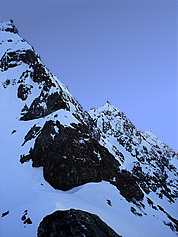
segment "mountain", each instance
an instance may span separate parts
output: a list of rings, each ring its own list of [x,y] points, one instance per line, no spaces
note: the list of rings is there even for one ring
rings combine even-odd
[[[137,177],[141,187],[145,193],[149,194],[150,192],[154,192],[156,196],[162,199],[163,197],[168,199],[168,201],[174,203],[176,199],[177,195],[177,184],[176,182],[177,170],[173,164],[177,160],[175,152],[162,142],[150,132],[141,132],[136,129],[129,119],[127,119],[124,113],[120,113],[117,109],[108,102],[104,106],[98,109],[91,109],[90,114],[97,123],[97,127],[101,130],[101,134],[100,143],[104,146],[108,147],[109,151],[112,153],[121,164],[122,166],[128,170]]]
[[[149,132],[139,132],[128,118],[107,102],[101,109],[92,109],[88,114],[70,93],[67,87],[56,78],[45,66],[32,47],[23,39],[19,36],[18,31],[12,21],[0,23],[0,102],[1,118],[0,129],[1,133],[0,158],[0,174],[1,184],[0,211],[1,215],[0,228],[0,236],[14,237],[19,236],[45,236],[44,230],[53,232],[57,230],[49,229],[50,226],[55,226],[63,236],[68,236],[68,232],[63,232],[75,223],[80,232],[71,231],[70,234],[78,233],[77,236],[104,236],[104,234],[94,234],[93,229],[100,228],[99,233],[111,233],[111,236],[156,236],[175,236],[178,228],[176,219],[177,211],[177,185],[176,181],[177,171],[176,164],[178,157],[176,153]],[[87,222],[87,218],[91,218],[91,222],[98,222],[98,226],[91,227]],[[66,223],[60,221],[66,217]],[[86,231],[81,231],[83,227]]]

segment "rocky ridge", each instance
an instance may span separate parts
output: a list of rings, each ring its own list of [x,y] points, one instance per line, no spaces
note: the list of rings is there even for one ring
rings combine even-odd
[[[106,147],[109,142],[109,150],[120,162],[124,166],[135,176],[137,177],[141,187],[145,193],[155,192],[158,197],[162,199],[164,195],[171,202],[175,202],[178,195],[177,188],[177,170],[172,161],[177,161],[178,157],[176,153],[166,145],[163,143],[150,132],[141,132],[137,130],[130,120],[126,117],[124,113],[120,113],[117,109],[108,102],[104,106],[98,109],[91,109],[90,114],[93,118],[101,132],[101,136],[100,143]],[[129,165],[127,162],[128,158],[130,161]]]
[[[126,199],[130,201],[134,198],[141,201],[144,195],[136,183],[136,179],[129,171],[125,172],[119,170],[120,163],[108,152],[109,151],[98,143],[100,135],[96,126],[93,120],[90,116],[71,95],[67,88],[61,83],[45,67],[41,61],[40,57],[34,52],[33,48],[26,43],[26,49],[11,50],[13,48],[7,48],[2,57],[0,66],[2,74],[8,75],[9,71],[14,70],[18,67],[22,66],[26,69],[21,71],[17,78],[9,78],[2,82],[6,91],[11,84],[15,88],[17,97],[22,103],[19,119],[23,121],[34,121],[34,125],[25,136],[23,144],[24,146],[29,140],[34,139],[34,147],[29,150],[29,154],[21,154],[21,162],[31,159],[34,167],[44,167],[43,171],[45,179],[56,189],[67,190],[80,185],[90,182],[98,182],[104,180],[108,181],[115,185],[122,192]],[[126,179],[126,175],[131,182],[124,182],[124,189],[119,181],[119,177],[123,177],[123,183]],[[45,120],[42,126],[38,126],[37,120],[46,117],[50,119]],[[38,127],[38,132],[34,131]],[[16,34],[16,31],[12,33]]]
[[[16,101],[16,109],[14,112],[13,105],[8,105],[8,109],[14,121],[18,121],[28,127],[21,138],[21,147],[28,152],[19,154],[19,159],[23,166],[27,161],[31,161],[33,167],[43,167],[43,174],[45,179],[53,188],[65,191],[90,182],[100,182],[104,180],[115,186],[126,200],[133,205],[131,208],[131,213],[137,216],[146,216],[145,205],[148,204],[150,208],[162,213],[167,222],[163,223],[169,226],[174,232],[177,227],[177,221],[162,206],[154,202],[151,197],[154,193],[159,200],[168,201],[173,204],[177,199],[176,180],[177,170],[172,161],[177,160],[177,155],[171,149],[161,142],[149,132],[139,132],[132,123],[127,119],[125,115],[108,103],[98,110],[94,109],[87,113],[70,93],[66,86],[57,79],[54,75],[50,73],[32,47],[18,35],[18,32],[12,21],[0,24],[0,33],[2,37],[0,41],[0,68],[1,88],[3,99],[8,99],[10,94]],[[16,127],[14,127],[10,134],[16,133]]]

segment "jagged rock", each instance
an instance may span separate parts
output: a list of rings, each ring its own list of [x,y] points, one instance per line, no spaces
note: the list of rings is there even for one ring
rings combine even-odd
[[[100,143],[104,145],[110,143],[111,147],[110,152],[124,165],[125,160],[124,153],[130,153],[131,156],[135,158],[132,162],[133,166],[132,170],[128,170],[136,177],[137,177],[137,181],[145,193],[155,192],[160,199],[164,195],[170,202],[174,202],[178,196],[177,187],[177,171],[175,167],[170,163],[171,159],[177,159],[175,152],[163,143],[150,132],[139,132],[131,122],[124,114],[119,112],[114,106],[107,102],[104,106],[98,109],[91,109],[90,114],[97,124],[98,128],[100,128],[101,134]],[[124,151],[121,157],[119,149],[124,150]],[[172,173],[170,176],[167,174],[170,170]],[[173,180],[169,177],[173,175]],[[124,168],[129,169],[127,166]]]
[[[60,109],[65,109],[66,107],[66,103],[62,100],[61,95],[57,93],[53,93],[46,98],[41,95],[33,101],[29,109],[27,109],[25,114],[21,117],[21,120],[27,121],[28,120],[36,119],[42,117],[44,117],[49,114]],[[46,105],[46,107],[45,107],[41,104],[45,103]]]
[[[9,211],[5,211],[7,212],[2,213],[1,217],[3,217],[9,214]]]
[[[40,237],[47,237],[51,236],[55,237],[59,236],[63,237],[67,237],[71,236],[76,237],[83,237],[81,236],[90,237],[117,237],[121,236],[119,235],[115,232],[105,223],[96,215],[86,212],[80,210],[70,209],[71,210],[63,211],[57,211],[45,217],[40,224],[38,228],[38,231],[37,236]]]
[[[143,199],[144,195],[140,188],[139,187],[137,183],[138,179],[132,175],[129,171],[125,170],[120,170],[122,171],[118,172],[116,180],[117,180],[116,185],[115,183],[116,187],[120,190],[121,195],[122,195],[129,201],[133,201],[131,200],[136,199],[138,201]]]
[[[36,123],[28,132],[25,137],[24,140],[23,144],[22,145],[22,146],[28,141],[34,138],[38,135],[39,132],[41,127],[37,126],[36,127]]]
[[[34,149],[31,149],[30,154],[34,167],[43,166],[44,177],[55,189],[68,190],[74,187],[90,182],[99,182],[103,180],[109,181],[117,187],[125,198],[130,201],[134,198],[137,200],[142,200],[144,195],[136,182],[137,181],[129,171],[123,170],[119,170],[120,163],[109,153],[107,149],[99,144],[97,140],[93,139],[90,135],[89,130],[86,126],[79,124],[75,128],[69,127],[65,127],[57,121],[55,125],[53,121],[47,121],[45,124],[35,142]],[[112,181],[115,176],[116,181]],[[58,132],[55,131],[57,127]]]

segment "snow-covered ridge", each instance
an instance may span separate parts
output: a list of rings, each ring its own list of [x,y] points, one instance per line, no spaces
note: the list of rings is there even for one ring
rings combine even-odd
[[[90,114],[86,112],[70,93],[66,86],[57,79],[45,66],[32,47],[18,35],[12,22],[1,23],[0,40],[0,104],[1,118],[0,129],[1,133],[0,152],[0,173],[1,187],[0,210],[0,236],[6,236],[15,237],[19,236],[30,237],[36,236],[38,226],[44,216],[58,210],[64,210],[72,208],[83,210],[96,214],[119,234],[130,237],[141,236],[150,237],[156,234],[163,237],[175,236],[176,222],[175,218],[177,214],[176,209],[176,167],[172,164],[176,156],[171,150],[148,132],[140,133],[126,116],[109,103],[97,110],[93,109]],[[53,188],[59,188],[59,182],[61,182],[60,191]],[[149,228],[150,224],[154,228]]]
[[[14,93],[16,87],[16,92],[14,96],[17,100],[21,100],[21,107],[16,115],[19,119],[24,120],[34,119],[47,116],[49,114],[59,109],[64,109],[71,112],[74,117],[81,122],[90,125],[92,131],[93,129],[93,121],[90,116],[80,105],[70,93],[66,86],[62,83],[52,74],[49,71],[42,62],[39,56],[29,44],[17,34],[17,30],[12,30],[16,28],[11,20],[0,24],[0,57],[1,61],[0,66],[1,87],[0,90],[9,90],[13,86]],[[97,135],[97,131],[92,133]]]
[[[102,145],[106,146],[113,155],[119,160],[123,167],[130,171],[140,179],[141,186],[147,194],[152,191],[160,198],[167,198],[171,202],[175,202],[177,195],[177,170],[174,164],[178,159],[178,157],[175,152],[162,142],[155,136],[150,132],[139,132],[127,117],[108,102],[99,109],[93,109],[89,112],[92,117],[97,124],[100,129],[102,133],[100,141]]]

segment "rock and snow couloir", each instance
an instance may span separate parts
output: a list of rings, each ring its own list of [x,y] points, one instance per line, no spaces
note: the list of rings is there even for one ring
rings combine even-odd
[[[57,210],[80,209],[97,215],[116,232],[123,236],[154,236],[155,232],[162,236],[175,236],[177,226],[176,213],[177,203],[176,182],[177,168],[176,170],[177,154],[161,142],[149,132],[139,132],[125,115],[108,103],[98,110],[94,109],[87,113],[70,93],[66,86],[50,73],[32,47],[18,35],[18,32],[12,21],[0,24],[0,82],[1,135],[0,164],[1,170],[0,174],[2,195],[0,199],[1,203],[0,210],[3,216],[0,222],[0,235],[13,237],[20,236],[36,236],[38,226],[44,217]],[[150,224],[153,228],[149,228]]]

